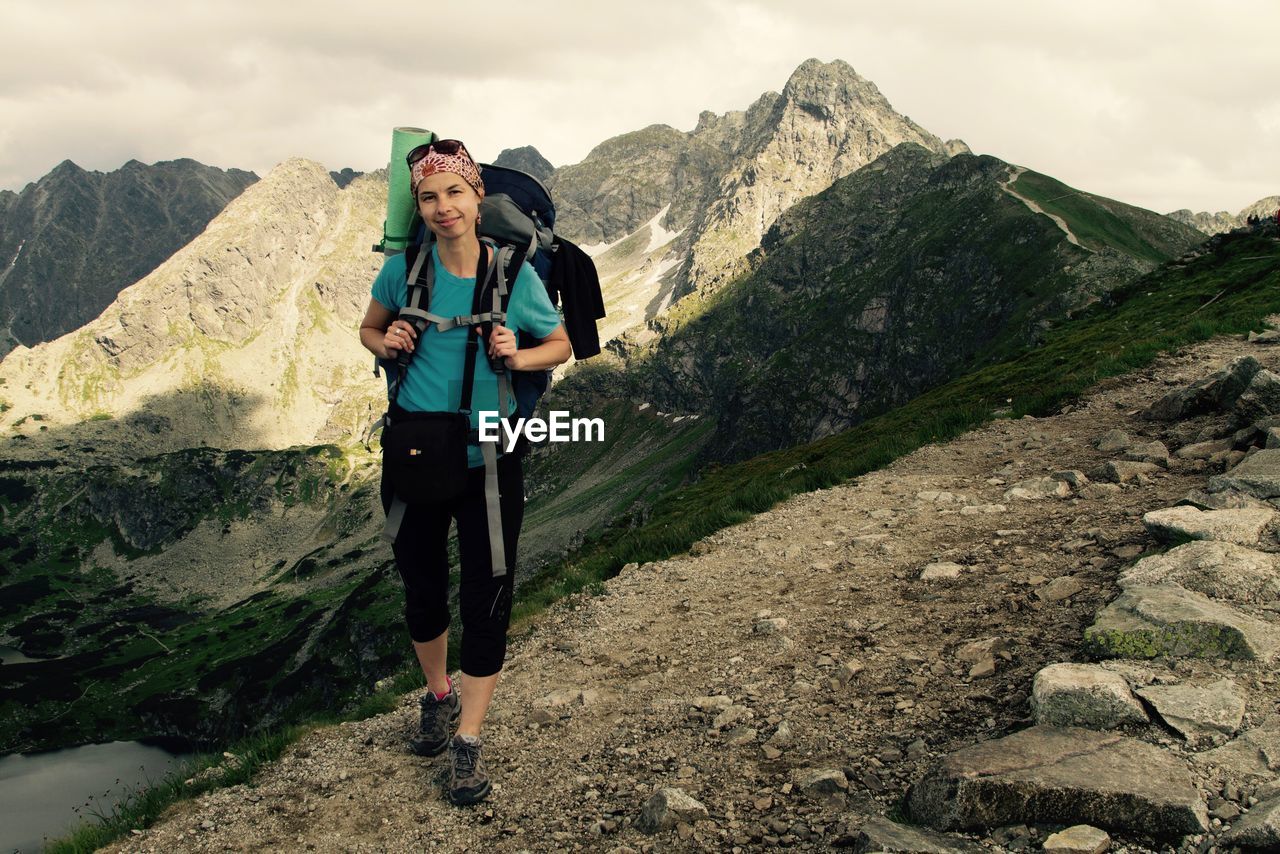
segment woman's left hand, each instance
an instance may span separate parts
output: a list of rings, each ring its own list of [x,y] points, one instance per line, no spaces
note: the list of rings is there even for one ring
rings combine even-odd
[[[502,357],[509,369],[519,369],[516,363],[517,355],[517,345],[515,331],[495,323],[492,329],[488,344],[488,354],[490,358]]]

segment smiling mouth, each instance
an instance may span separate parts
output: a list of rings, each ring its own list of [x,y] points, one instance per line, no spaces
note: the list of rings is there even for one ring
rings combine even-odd
[[[450,226],[454,224],[460,220],[460,217],[456,217],[451,219],[441,220],[437,220],[437,224],[446,227]]]

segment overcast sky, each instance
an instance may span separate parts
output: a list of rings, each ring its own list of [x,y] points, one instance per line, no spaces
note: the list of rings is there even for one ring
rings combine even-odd
[[[18,190],[68,157],[85,168],[108,171],[133,158],[149,162],[182,157],[264,173],[284,158],[303,155],[334,169],[386,166],[391,127],[416,124],[465,141],[479,159],[492,159],[502,148],[533,144],[556,166],[579,162],[598,142],[658,122],[691,131],[701,110],[743,109],[767,89],[777,91],[805,58],[843,59],[878,86],[894,108],[944,139],[962,138],[974,149],[1054,176],[1076,187],[1163,212],[1179,208],[1235,211],[1264,196],[1280,194],[1280,1],[1242,0],[1228,4],[1179,0],[974,0],[970,3],[830,0],[647,0],[643,2],[397,2],[387,3],[101,0],[4,0],[0,7],[0,188]]]

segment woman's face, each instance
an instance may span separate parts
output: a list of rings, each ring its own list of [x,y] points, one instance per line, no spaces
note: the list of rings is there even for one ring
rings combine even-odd
[[[450,172],[437,172],[422,179],[417,187],[417,202],[420,216],[439,240],[457,239],[466,235],[475,235],[475,229],[481,197],[460,175]]]

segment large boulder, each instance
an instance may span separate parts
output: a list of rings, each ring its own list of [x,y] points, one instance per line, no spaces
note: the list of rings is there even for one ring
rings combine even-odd
[[[1211,478],[1208,485],[1211,492],[1226,490],[1235,490],[1263,500],[1280,497],[1280,449],[1261,449],[1250,455],[1229,471]]]
[[[1189,386],[1171,391],[1143,412],[1143,416],[1151,420],[1174,421],[1201,414],[1224,410],[1231,406],[1247,387],[1254,376],[1262,369],[1262,365],[1251,355],[1235,359],[1225,368]]]
[[[1075,726],[1093,729],[1110,729],[1127,724],[1144,724],[1148,722],[1148,715],[1130,689],[1127,681],[1119,674],[1096,665],[1060,663],[1047,666],[1038,672],[1034,678],[1031,702],[1037,723],[1054,726]]]
[[[1166,836],[1200,832],[1207,828],[1207,810],[1183,762],[1171,754],[1137,739],[1084,729],[1037,726],[1006,737],[960,750],[939,761],[911,790],[907,800],[913,817],[939,830],[989,828],[1018,823],[1074,824],[1083,823],[1113,830]]]
[[[1154,537],[1165,542],[1176,542],[1188,540],[1211,540],[1248,546],[1257,545],[1264,532],[1278,515],[1275,511],[1263,509],[1234,509],[1202,511],[1192,506],[1182,505],[1153,511],[1143,515],[1143,524]]]
[[[1131,585],[1096,615],[1094,624],[1085,631],[1085,646],[1090,654],[1100,658],[1153,658],[1159,656],[1205,658],[1229,658],[1269,662],[1280,648],[1280,637],[1271,625],[1178,585],[1177,584]]]
[[[1235,424],[1242,426],[1247,425],[1272,415],[1280,414],[1280,377],[1266,369],[1256,372],[1248,386],[1235,401],[1232,411]]]
[[[1122,588],[1172,583],[1215,599],[1257,604],[1280,601],[1280,557],[1267,553],[1224,542],[1198,541],[1178,546],[1166,552],[1141,559],[1119,576],[1118,583]]]
[[[1237,822],[1222,840],[1223,845],[1274,852],[1280,850],[1280,795],[1257,803],[1242,819]]]

